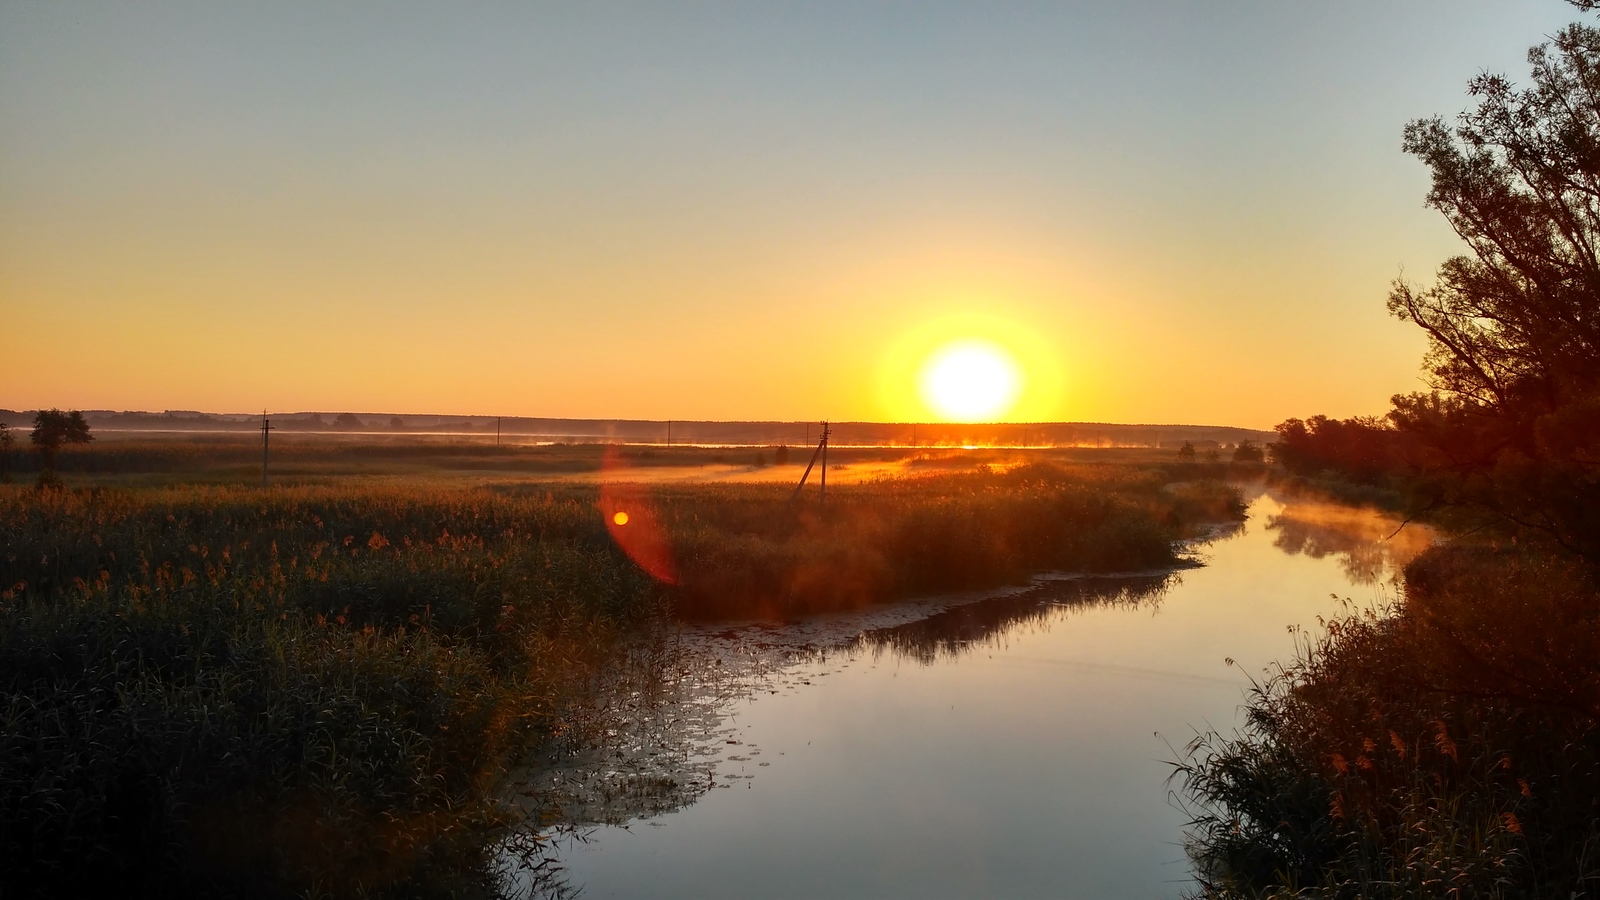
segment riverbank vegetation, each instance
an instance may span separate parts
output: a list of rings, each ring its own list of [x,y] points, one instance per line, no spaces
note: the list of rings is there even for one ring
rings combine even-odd
[[[1515,547],[1449,547],[1428,552],[1408,566],[1404,601],[1392,610],[1351,614],[1328,623],[1324,634],[1306,638],[1299,658],[1253,691],[1245,729],[1235,736],[1201,735],[1178,772],[1193,812],[1191,853],[1206,897],[1593,896],[1600,884],[1600,640],[1600,596],[1587,572]]]
[[[264,896],[492,895],[503,886],[509,846],[537,856],[537,835],[504,796],[506,774],[571,725],[568,714],[637,632],[674,615],[776,617],[931,592],[1018,582],[1039,569],[1128,570],[1173,565],[1175,540],[1195,534],[1204,521],[1239,516],[1238,495],[1218,482],[1180,482],[1159,468],[1030,466],[948,473],[829,490],[826,506],[775,484],[635,488],[674,565],[671,580],[654,579],[609,527],[601,486],[523,482],[485,487],[310,484],[269,488],[200,485],[121,488],[0,487],[0,857],[0,892]]]
[[[1404,145],[1434,172],[1428,203],[1445,215],[1471,252],[1444,263],[1432,288],[1396,283],[1389,309],[1428,334],[1431,393],[1396,397],[1386,418],[1290,420],[1280,427],[1275,459],[1308,484],[1383,497],[1446,530],[1451,539],[1411,561],[1394,608],[1344,616],[1305,641],[1299,658],[1255,690],[1242,733],[1199,736],[1177,768],[1194,813],[1190,847],[1204,895],[1212,897],[1588,897],[1600,892],[1600,528],[1600,171],[1593,164],[1600,145],[1600,28],[1580,22],[1531,52],[1532,86],[1520,91],[1500,76],[1483,75],[1470,85],[1478,102],[1452,129],[1436,118],[1408,126]]]

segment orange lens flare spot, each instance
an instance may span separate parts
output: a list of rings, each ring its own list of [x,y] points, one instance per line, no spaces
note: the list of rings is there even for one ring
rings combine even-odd
[[[598,506],[602,521],[615,545],[652,577],[669,585],[677,582],[671,542],[662,523],[660,512],[646,485],[625,481],[616,482],[607,480],[601,483]],[[602,459],[602,473],[626,473],[628,468],[615,446],[608,448]]]

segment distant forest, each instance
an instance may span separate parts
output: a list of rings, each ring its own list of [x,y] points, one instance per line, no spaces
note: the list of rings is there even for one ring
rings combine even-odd
[[[820,438],[820,423],[767,421],[684,421],[388,414],[374,413],[296,412],[270,415],[275,430],[312,433],[393,433],[494,435],[546,441],[766,445],[809,445]],[[1047,446],[1181,447],[1186,441],[1199,448],[1232,447],[1245,440],[1260,444],[1276,439],[1274,432],[1225,426],[1077,423],[980,424],[832,422],[831,445],[880,445],[925,446],[980,444]],[[207,413],[195,411],[135,412],[85,409],[86,420],[97,432],[246,432],[259,428],[260,415]],[[15,427],[30,427],[35,412],[0,409],[0,422]]]

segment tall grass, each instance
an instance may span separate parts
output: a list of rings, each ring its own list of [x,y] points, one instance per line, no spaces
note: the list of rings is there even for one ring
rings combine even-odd
[[[1043,570],[1126,572],[1170,567],[1178,563],[1174,542],[1191,534],[1198,523],[1242,518],[1238,492],[1217,481],[1168,486],[1157,473],[1141,470],[1082,472],[1030,465],[1001,473],[958,474],[929,479],[896,479],[830,490],[826,506],[790,503],[786,486],[727,486],[712,495],[679,489],[659,490],[656,499],[683,573],[671,597],[679,613],[695,617],[779,617],[852,608],[889,599],[1020,582]]]
[[[203,489],[140,494],[7,491],[0,495],[0,603],[0,845],[7,860],[5,883],[88,887],[99,875],[173,892],[377,892],[433,870],[489,872],[485,843],[460,838],[502,825],[494,792],[499,774],[554,720],[565,684],[598,661],[621,628],[649,612],[651,586],[610,547],[589,509],[574,501],[526,502],[461,494],[300,489],[272,492]]]
[[[672,488],[654,497],[682,578],[675,587],[659,586],[614,545],[596,506],[598,488],[545,486],[494,491],[396,487],[180,488],[69,491],[0,487],[0,859],[0,895],[108,892],[163,895],[358,896],[494,893],[498,880],[497,841],[525,827],[503,796],[505,775],[570,726],[567,716],[640,628],[676,608],[697,614],[783,614],[1017,579],[1038,568],[1137,569],[1171,562],[1171,542],[1203,518],[1237,514],[1237,496],[1219,485],[1170,486],[1148,471],[1086,474],[1042,469],[886,483],[830,492],[827,508],[788,505],[785,490],[757,487]]]

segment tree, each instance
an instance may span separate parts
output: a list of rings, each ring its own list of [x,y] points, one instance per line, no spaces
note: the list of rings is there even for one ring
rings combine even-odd
[[[337,416],[334,421],[333,427],[340,429],[360,429],[364,426],[361,420],[351,413],[344,413]]]
[[[0,421],[0,482],[7,483],[11,482],[10,467],[10,453],[15,439],[7,423]]]
[[[1401,436],[1390,422],[1376,417],[1357,417],[1341,420],[1319,415],[1306,420],[1291,419],[1277,425],[1279,440],[1270,445],[1275,462],[1297,474],[1315,475],[1330,469],[1356,482],[1376,483],[1404,468]],[[1260,450],[1251,446],[1260,460]]]
[[[1178,457],[1181,462],[1194,462],[1196,455],[1196,450],[1192,443],[1186,440],[1178,451]]]
[[[786,465],[789,460],[789,450],[787,445],[780,445],[775,451],[774,456],[774,460],[777,465]]]
[[[41,410],[36,414],[30,441],[38,448],[42,461],[39,484],[43,486],[58,485],[60,480],[54,473],[59,449],[63,444],[85,444],[95,439],[89,434],[90,428],[80,411],[65,413],[58,409]]]
[[[53,453],[63,444],[87,443],[95,439],[89,434],[90,428],[80,411],[65,413],[58,409],[40,410],[35,417],[31,440],[42,452]]]
[[[392,416],[389,422],[389,424],[392,429],[399,430],[403,429],[405,426],[404,420],[399,416]]]
[[[1264,450],[1249,440],[1244,440],[1235,447],[1231,457],[1233,462],[1244,463],[1261,463],[1264,459]]]
[[[1576,22],[1529,52],[1532,86],[1519,89],[1503,76],[1482,74],[1468,84],[1477,106],[1463,113],[1452,127],[1439,118],[1414,121],[1405,128],[1403,147],[1433,170],[1427,205],[1440,211],[1466,244],[1469,252],[1444,262],[1432,287],[1422,288],[1397,279],[1388,301],[1391,312],[1425,330],[1430,344],[1424,363],[1433,392],[1396,397],[1391,419],[1400,430],[1416,437],[1440,498],[1486,510],[1520,530],[1538,532],[1568,548],[1600,559],[1600,28]],[[1598,0],[1573,0],[1583,10],[1595,10]]]

